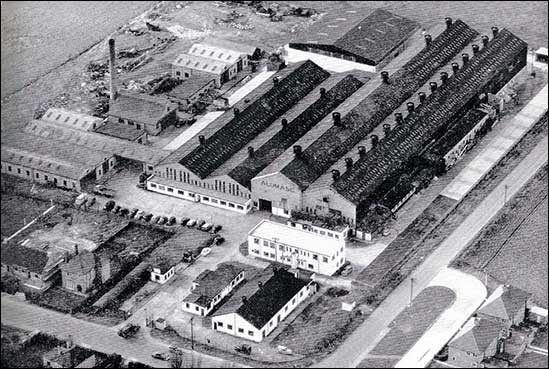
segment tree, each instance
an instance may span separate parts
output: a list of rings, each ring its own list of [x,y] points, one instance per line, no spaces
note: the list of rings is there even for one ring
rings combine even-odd
[[[181,349],[175,348],[170,351],[170,355],[171,367],[174,368],[182,368],[183,366],[183,353]]]

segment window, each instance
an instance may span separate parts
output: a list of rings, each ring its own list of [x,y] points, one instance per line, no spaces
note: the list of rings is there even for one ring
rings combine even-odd
[[[21,174],[21,170],[22,169],[18,168],[17,169],[18,174]]]
[[[275,258],[275,254],[271,253],[270,256],[270,257],[274,259]]]
[[[285,312],[288,311],[288,306],[285,306]]]
[[[223,327],[223,323],[222,322],[218,322],[217,325],[219,327]]]
[[[217,204],[218,202],[218,200],[217,199],[213,199],[212,197],[211,202]]]
[[[244,333],[244,329],[242,328],[238,328],[238,332],[240,333]]]
[[[209,197],[202,196],[202,200],[205,201],[209,201]]]
[[[177,193],[181,195],[184,195],[184,191],[180,190],[178,190]]]
[[[8,165],[8,171],[12,171],[12,167]]]
[[[280,251],[284,251],[284,246],[283,245],[279,245],[279,249]]]
[[[273,321],[270,321],[269,326],[272,326],[273,325]]]
[[[227,204],[230,206],[228,207],[235,208],[235,205],[232,203]]]
[[[254,332],[250,330],[248,332],[249,337],[250,336],[254,336]]]
[[[48,177],[46,174],[45,177],[44,177],[46,181],[48,181]]]
[[[308,268],[310,269],[314,269],[314,266],[312,264],[308,264]]]
[[[264,246],[267,247],[268,247],[268,242],[264,240],[263,243]]]
[[[186,308],[189,308],[190,306],[190,304],[188,303],[186,303]]]
[[[333,237],[333,233],[329,232],[327,232],[327,233],[329,237]]]
[[[157,188],[157,185],[154,183],[150,183],[150,187],[155,188]]]
[[[233,326],[229,324],[227,325],[227,329],[232,330],[233,328]]]
[[[323,257],[323,262],[327,263],[328,261],[328,257],[323,256],[325,257]]]
[[[141,125],[139,124],[134,125],[136,126],[136,129],[140,130],[141,129]]]
[[[226,202],[224,201],[220,201],[220,204],[226,206]]]
[[[130,125],[134,125],[134,122],[130,120],[128,120],[128,124]]]
[[[269,243],[270,248],[274,248],[273,249],[275,248],[275,244],[272,242]]]
[[[254,239],[254,244],[259,244],[259,239],[255,238]]]
[[[264,252],[264,256],[269,257],[269,253],[268,252]]]
[[[189,73],[185,72],[184,75],[187,79],[189,77]]]
[[[317,254],[313,254],[313,260],[318,260],[318,255]]]
[[[302,297],[303,295],[303,291],[300,291],[300,292],[299,296]]]
[[[27,176],[30,176],[30,171],[27,170],[26,173]]]
[[[321,236],[322,235],[325,235],[325,231],[320,231]]]
[[[39,173],[36,173],[36,178],[40,178],[40,177]]]
[[[161,185],[158,185],[158,188],[161,190],[165,190],[165,186]]]
[[[243,206],[239,205],[236,207],[240,210],[244,210]]]
[[[199,307],[197,306],[195,306],[195,310],[198,311],[199,311]]]
[[[189,191],[188,195],[193,198],[195,197],[195,194],[194,193],[190,193]]]
[[[296,300],[295,296],[292,300],[292,304],[295,304]]]
[[[167,190],[169,192],[174,192],[173,188],[168,187]]]

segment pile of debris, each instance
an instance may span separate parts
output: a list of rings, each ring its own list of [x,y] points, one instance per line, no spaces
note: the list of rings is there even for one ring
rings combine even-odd
[[[268,17],[273,21],[282,21],[284,16],[311,17],[317,15],[318,11],[313,8],[299,7],[293,5],[281,3],[272,3],[266,7],[262,1],[226,1],[230,5],[235,5],[248,6],[252,8],[256,14],[263,16]]]

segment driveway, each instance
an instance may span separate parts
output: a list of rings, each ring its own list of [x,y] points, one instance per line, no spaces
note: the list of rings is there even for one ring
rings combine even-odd
[[[445,310],[433,325],[415,344],[394,367],[398,368],[417,368],[426,367],[434,357],[444,346],[477,309],[485,299],[487,295],[487,291],[483,283],[473,276],[451,268],[443,268],[427,286],[443,286],[449,288],[454,291],[456,298],[452,306]]]

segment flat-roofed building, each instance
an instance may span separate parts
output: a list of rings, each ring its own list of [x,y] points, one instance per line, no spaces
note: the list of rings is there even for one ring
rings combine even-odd
[[[345,242],[301,229],[264,219],[248,232],[248,251],[250,255],[271,261],[289,265],[293,268],[297,268],[325,275],[333,275],[345,262]]]
[[[95,132],[104,135],[142,144],[146,144],[148,133],[144,130],[138,129],[134,126],[120,124],[108,123],[99,127]]]

